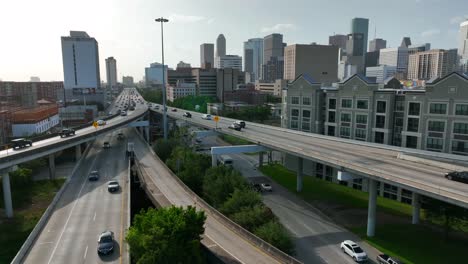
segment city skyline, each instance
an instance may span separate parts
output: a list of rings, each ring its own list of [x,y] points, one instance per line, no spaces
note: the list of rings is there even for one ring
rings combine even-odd
[[[31,1],[27,9],[23,9],[24,3],[9,2],[0,4],[5,13],[0,19],[1,24],[14,26],[6,27],[4,32],[12,41],[0,43],[0,79],[7,81],[27,81],[32,76],[38,76],[45,81],[53,80],[62,81],[63,77],[60,43],[60,37],[68,35],[69,30],[86,31],[99,42],[100,66],[105,65],[105,58],[112,56],[119,60],[118,75],[119,82],[123,75],[132,76],[138,81],[144,74],[144,68],[151,63],[161,61],[160,44],[160,29],[154,21],[155,17],[162,15],[170,20],[165,27],[165,40],[166,62],[173,69],[179,61],[186,61],[195,67],[199,66],[199,48],[201,43],[215,43],[218,35],[223,33],[226,38],[227,54],[243,55],[243,43],[250,38],[261,38],[272,33],[281,33],[284,37],[284,42],[291,44],[328,43],[328,36],[335,34],[349,34],[351,19],[355,17],[369,18],[368,40],[374,39],[374,28],[377,27],[377,37],[388,40],[388,47],[395,47],[399,45],[403,36],[410,36],[413,44],[430,42],[433,48],[440,48],[444,49],[457,48],[459,25],[467,14],[456,10],[466,10],[467,4],[462,1],[452,1],[449,9],[442,1],[434,0],[405,1],[405,11],[395,17],[394,12],[384,12],[379,5],[367,5],[369,1],[362,3],[359,10],[351,3],[336,1],[330,1],[320,6],[323,10],[314,16],[309,14],[316,3],[311,1],[296,1],[302,3],[290,6],[280,1],[257,1],[250,3],[253,11],[268,3],[270,12],[266,14],[259,12],[246,13],[243,5],[231,5],[232,12],[219,12],[225,8],[225,4],[209,0],[202,6],[192,2],[180,1],[168,3],[161,1],[134,1],[117,6],[111,5],[111,1],[101,1],[93,4],[94,9],[89,9],[88,1],[83,1],[77,8],[78,12],[67,13],[68,5],[66,1],[49,0],[38,3]],[[105,81],[105,70],[101,69],[101,79]],[[407,16],[419,12],[419,16]],[[437,16],[437,20],[426,18]],[[129,17],[130,12],[138,15]],[[245,19],[239,20],[240,14]],[[331,20],[329,14],[335,15]],[[84,20],[82,14],[87,14]],[[284,11],[287,6],[288,12]]]

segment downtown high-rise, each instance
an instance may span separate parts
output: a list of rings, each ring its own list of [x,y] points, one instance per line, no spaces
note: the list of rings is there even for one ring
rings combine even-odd
[[[368,33],[369,19],[365,18],[353,18],[351,22],[351,34],[358,33],[364,34],[363,35],[363,49],[364,53],[367,52]]]
[[[254,38],[244,42],[244,71],[250,74],[251,81],[259,80],[261,76],[262,67],[263,63],[263,38]]]
[[[200,45],[200,67],[204,69],[208,69],[214,67],[214,44],[210,43],[204,43]]]
[[[106,73],[107,85],[109,89],[116,89],[117,87],[117,63],[114,57],[109,57],[105,59],[106,63]]]
[[[459,57],[461,69],[464,72],[468,72],[468,19],[460,24],[459,35],[458,55]]]

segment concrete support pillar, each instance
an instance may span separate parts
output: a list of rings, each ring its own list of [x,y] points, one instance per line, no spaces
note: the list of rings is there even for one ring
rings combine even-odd
[[[49,179],[55,179],[56,174],[55,161],[55,154],[53,153],[49,155],[49,170],[50,174]]]
[[[217,155],[215,154],[211,154],[212,162],[212,167],[216,167],[217,165]]]
[[[7,218],[12,218],[13,216],[13,210],[11,193],[9,173],[6,169],[5,171],[1,172],[2,180],[3,191],[4,201],[5,213]]]
[[[375,235],[376,215],[377,192],[377,181],[373,179],[369,179],[369,193],[368,212],[367,233],[368,238],[369,237],[373,237]]]
[[[412,224],[419,224],[420,216],[420,195],[417,193],[413,192],[412,195],[412,204],[413,208],[412,213]]]
[[[261,151],[260,153],[259,151],[259,167],[263,166],[264,154],[265,153]]]
[[[301,192],[302,191],[302,187],[303,169],[303,159],[302,157],[298,157],[297,170],[297,184],[296,188],[297,192]]]
[[[147,126],[145,127],[144,128],[145,134],[147,142],[150,143],[152,142],[150,142],[150,138],[149,127]]]
[[[75,160],[78,161],[81,157],[82,153],[81,148],[81,144],[77,145],[75,147]]]

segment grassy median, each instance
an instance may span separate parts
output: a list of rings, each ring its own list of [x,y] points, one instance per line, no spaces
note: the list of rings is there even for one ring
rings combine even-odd
[[[43,180],[31,183],[26,186],[12,186],[12,195],[14,210],[14,218],[8,219],[2,215],[0,218],[0,263],[10,263],[14,257],[49,205],[56,193],[64,183],[65,179],[58,179],[54,180]],[[3,198],[3,194],[0,190],[0,205],[3,211],[4,207]]]
[[[252,144],[252,143],[248,141],[231,135],[222,134],[218,136],[220,137],[219,138],[228,143],[232,145],[245,145]]]
[[[377,204],[379,213],[391,215],[385,224],[376,225],[376,236],[372,238],[366,237],[366,222],[362,221],[361,225],[345,226],[350,230],[384,253],[400,258],[405,263],[423,263],[427,264],[450,263],[457,263],[466,258],[466,245],[468,245],[468,239],[458,238],[451,238],[445,242],[443,233],[429,225],[410,225],[411,206],[403,203],[381,197],[378,197]],[[367,213],[368,193],[313,177],[303,177],[303,192],[296,193],[296,174],[280,165],[268,165],[260,168],[262,173],[308,202],[315,205],[326,203],[337,205],[341,208],[360,210]],[[346,211],[339,216],[346,218]]]

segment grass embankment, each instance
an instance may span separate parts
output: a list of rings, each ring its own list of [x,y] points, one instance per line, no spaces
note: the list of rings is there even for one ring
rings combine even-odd
[[[221,134],[220,136],[219,134],[219,138],[228,143],[232,145],[245,145],[252,144],[252,143],[246,140],[230,135]]]
[[[8,219],[3,216],[0,217],[0,263],[10,263],[14,257],[49,205],[56,193],[64,183],[65,179],[57,179],[55,180],[45,180],[34,182],[27,186],[16,187],[12,186],[12,195],[14,210],[14,218]],[[4,205],[3,200],[3,193],[0,194],[0,205],[3,209]]]
[[[425,225],[411,225],[409,221],[411,213],[411,206],[403,203],[381,197],[378,197],[377,203],[378,211],[398,216],[404,220],[407,219],[407,223],[383,224],[376,226],[376,236],[371,238],[366,236],[366,223],[364,220],[361,226],[347,227],[353,232],[381,251],[388,254],[399,258],[406,263],[424,263],[428,264],[432,263],[436,264],[441,263],[459,263],[461,259],[466,259],[466,245],[468,245],[468,241],[461,239],[452,239],[445,241],[442,233],[431,228]],[[303,191],[299,193],[296,192],[296,174],[280,165],[269,165],[259,168],[265,175],[271,177],[274,181],[296,194],[303,199],[313,204],[316,202],[327,202],[351,208],[367,210],[368,198],[367,193],[344,186],[312,177],[303,177]]]

